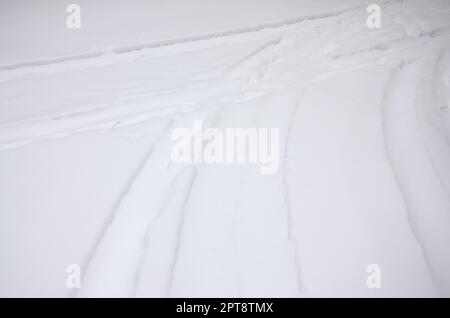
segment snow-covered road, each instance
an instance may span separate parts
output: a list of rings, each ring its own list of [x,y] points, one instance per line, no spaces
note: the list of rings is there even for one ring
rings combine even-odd
[[[0,296],[229,297],[411,297],[450,296],[450,2],[445,0],[386,1],[382,6],[382,28],[367,28],[366,2],[348,1],[348,5],[305,16],[300,14],[265,24],[261,23],[168,40],[151,41],[147,44],[90,53],[15,62],[8,56],[0,68]],[[280,170],[275,174],[263,176],[253,164],[173,164],[171,132],[178,127],[190,127],[196,119],[211,127],[280,128]],[[82,289],[66,288],[66,266],[78,263],[82,270]],[[381,288],[367,288],[368,265],[377,264],[381,271]]]

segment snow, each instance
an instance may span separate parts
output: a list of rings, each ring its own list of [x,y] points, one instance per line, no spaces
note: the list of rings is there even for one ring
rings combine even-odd
[[[74,1],[40,0],[36,1],[18,0],[12,5],[5,0],[0,2],[0,17],[5,26],[0,31],[1,46],[0,65],[4,66],[33,61],[42,61],[69,56],[103,53],[108,51],[150,45],[154,43],[206,35],[213,35],[217,33],[267,25],[283,21],[341,10],[370,3],[368,0],[348,0],[340,2],[333,0],[308,1],[284,0],[229,0],[225,1],[215,0],[197,0],[184,3],[179,0],[167,0],[163,2],[156,0],[114,0],[113,2],[81,0],[76,1],[82,12],[81,28],[75,31],[67,28],[65,22],[67,16],[66,7]]]
[[[380,1],[382,17],[380,30],[366,27],[368,0],[278,1],[163,1],[78,1],[82,11],[82,28],[70,31],[65,24],[67,1],[0,1],[0,16],[4,25],[0,35],[0,297],[450,297],[450,83],[450,2],[443,0]],[[276,174],[261,175],[259,167],[249,164],[173,163],[170,155],[174,145],[170,133],[180,127],[190,127],[199,119],[208,128],[278,128],[280,133],[280,167]],[[80,264],[82,279],[80,290],[66,287],[69,264]],[[381,288],[367,288],[370,264],[381,268]]]

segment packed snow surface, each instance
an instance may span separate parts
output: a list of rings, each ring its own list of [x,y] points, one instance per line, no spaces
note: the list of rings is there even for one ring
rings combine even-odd
[[[82,19],[81,29],[66,28],[67,1],[0,1],[0,62],[0,297],[349,297],[450,297],[450,0],[381,1],[381,27],[372,29],[366,25],[368,1],[350,0],[138,1],[79,1]],[[208,128],[279,128],[280,136],[279,168],[276,174],[262,175],[257,167],[249,164],[173,164],[170,154],[174,144],[170,133],[178,127],[189,127],[200,119]],[[67,288],[70,263],[81,267],[81,288]],[[380,271],[381,287],[373,288],[368,284],[373,266]]]

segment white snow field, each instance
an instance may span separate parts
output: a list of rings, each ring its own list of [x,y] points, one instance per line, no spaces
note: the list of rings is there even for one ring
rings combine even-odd
[[[81,29],[66,28],[68,1],[0,1],[0,60],[0,297],[450,297],[450,0],[381,1],[381,28],[369,28],[366,23],[368,1],[348,0],[134,1],[77,1],[81,8]],[[280,168],[276,174],[261,175],[257,166],[248,164],[175,164],[171,158],[171,132],[178,127],[190,127],[196,119],[213,128],[280,128]],[[69,288],[67,267],[77,263],[81,270],[81,288]],[[379,273],[379,289],[368,284],[374,264]]]

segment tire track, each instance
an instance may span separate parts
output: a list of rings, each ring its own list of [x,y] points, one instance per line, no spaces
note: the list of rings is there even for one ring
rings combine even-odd
[[[436,286],[443,296],[448,296],[450,292],[450,275],[448,271],[450,267],[450,255],[447,244],[450,240],[450,224],[449,203],[440,182],[421,137],[416,110],[416,94],[410,92],[416,92],[420,76],[420,71],[417,65],[409,63],[394,69],[391,77],[387,84],[382,110],[384,134],[385,138],[387,159],[404,201],[412,231],[423,251],[425,259]]]
[[[223,31],[204,34],[195,36],[178,38],[170,40],[157,41],[135,45],[119,47],[108,51],[98,51],[62,57],[53,58],[30,61],[26,61],[18,63],[0,65],[0,71],[14,70],[23,68],[41,66],[64,63],[69,61],[92,60],[94,63],[96,59],[100,58],[109,53],[123,54],[155,48],[167,46],[172,46],[185,43],[202,41],[233,36],[261,31],[265,29],[276,29],[305,22],[335,17],[347,12],[367,8],[366,4],[326,13],[295,17],[278,21],[255,25],[247,27],[239,28]],[[386,4],[396,0],[388,0],[381,3]]]

